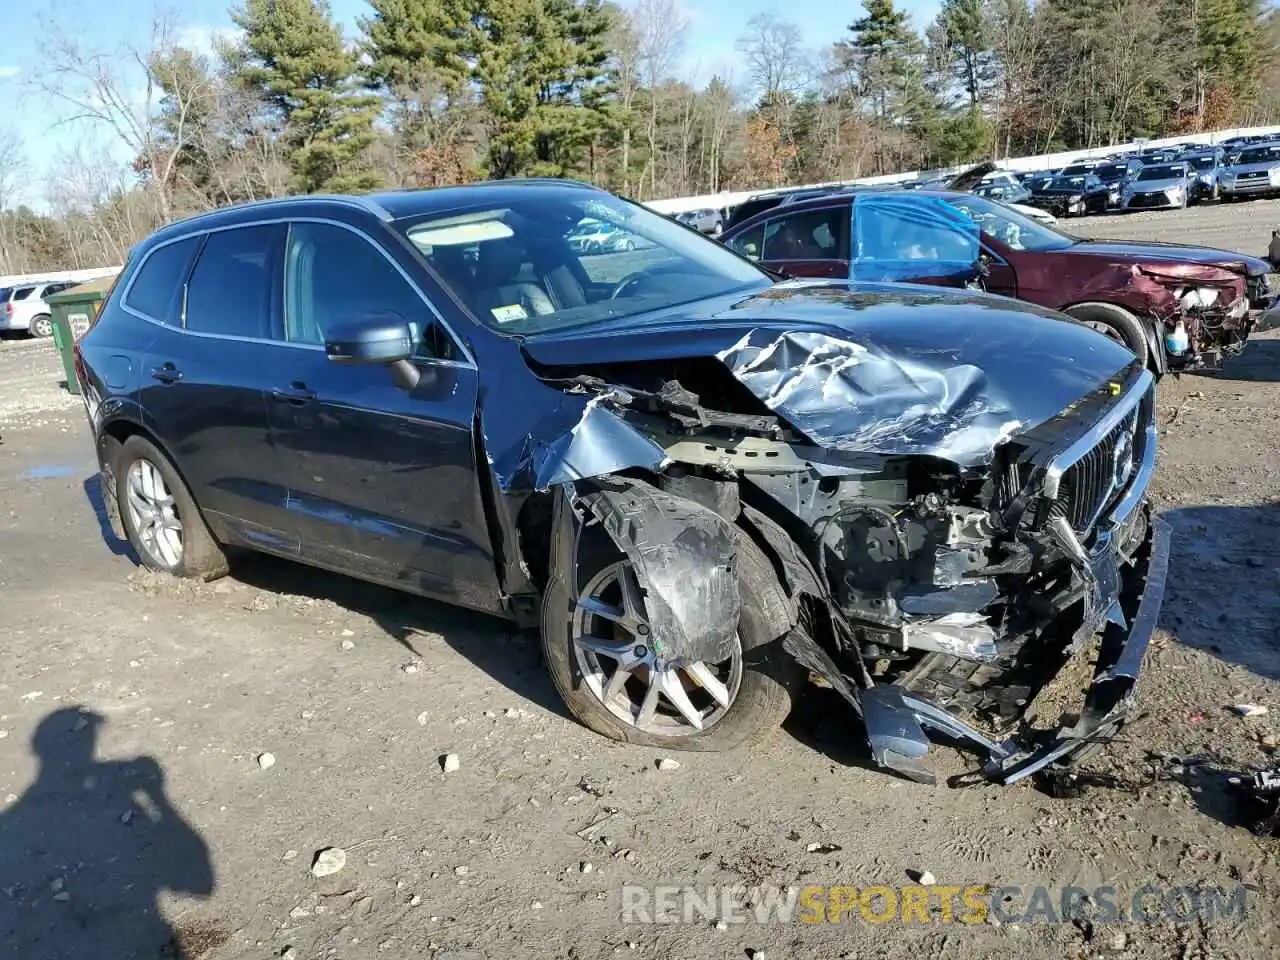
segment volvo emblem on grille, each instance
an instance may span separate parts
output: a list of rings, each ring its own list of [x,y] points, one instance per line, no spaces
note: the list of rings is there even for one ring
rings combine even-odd
[[[1118,435],[1113,456],[1113,490],[1119,491],[1125,488],[1133,472],[1134,434],[1126,431]]]

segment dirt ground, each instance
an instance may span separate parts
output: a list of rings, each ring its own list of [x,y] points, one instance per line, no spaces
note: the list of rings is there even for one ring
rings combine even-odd
[[[1148,753],[1216,755],[1236,769],[1268,764],[1280,721],[1280,334],[1269,334],[1217,376],[1170,378],[1160,386],[1161,455],[1153,495],[1175,535],[1166,608],[1139,689],[1148,717],[1088,765],[1122,781],[1056,800],[1028,786],[926,787],[869,768],[854,717],[816,689],[774,739],[746,754],[678,755],[679,769],[657,770],[661,752],[611,744],[567,718],[543,669],[536,642],[496,621],[269,559],[241,561],[232,578],[204,586],[144,574],[106,531],[82,407],[57,386],[62,372],[49,343],[0,342],[0,935],[7,956],[245,958],[547,958],[978,957],[1268,958],[1280,952],[1280,840],[1255,838],[1223,784],[1195,766],[1148,760]],[[935,908],[930,923],[757,923],[623,924],[622,885],[910,885],[915,870],[944,883],[1117,889],[1122,907],[1141,886],[1246,888],[1246,912],[1234,918],[1106,922],[944,924]],[[1080,233],[1203,242],[1259,254],[1280,220],[1280,201],[1073,222]],[[345,868],[319,880],[310,871],[316,851],[345,848]],[[937,768],[960,773],[973,759],[938,747]],[[1229,709],[1242,702],[1271,706],[1269,715],[1244,720]],[[458,754],[460,770],[441,773],[444,753]]]

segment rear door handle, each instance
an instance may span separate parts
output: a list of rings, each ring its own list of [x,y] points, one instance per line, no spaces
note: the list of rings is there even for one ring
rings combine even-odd
[[[315,393],[306,387],[305,383],[293,382],[286,388],[276,388],[271,390],[271,395],[275,400],[296,405],[303,405],[315,399]]]
[[[171,384],[181,380],[183,375],[172,362],[167,362],[162,365],[153,369],[150,374],[152,378],[164,384]]]

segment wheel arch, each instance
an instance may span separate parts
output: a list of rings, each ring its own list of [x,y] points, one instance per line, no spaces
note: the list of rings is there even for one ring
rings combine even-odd
[[[1077,319],[1086,319],[1081,314],[1100,307],[1106,310],[1121,310],[1133,318],[1142,332],[1148,347],[1148,368],[1159,377],[1168,372],[1162,336],[1157,328],[1158,320],[1150,315],[1135,310],[1127,304],[1095,299],[1075,302],[1061,307],[1059,311]]]

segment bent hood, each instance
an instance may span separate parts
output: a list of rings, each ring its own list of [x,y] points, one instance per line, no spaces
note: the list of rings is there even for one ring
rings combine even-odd
[[[1118,258],[1134,263],[1146,261],[1172,261],[1220,267],[1250,276],[1262,275],[1271,271],[1272,267],[1264,260],[1236,252],[1204,247],[1149,241],[1103,240],[1083,240],[1067,249],[1071,252]]]
[[[522,348],[542,375],[550,379],[621,364],[653,364],[693,357],[714,357],[763,404],[815,444],[840,452],[941,457],[966,468],[990,461],[995,447],[1009,436],[1049,420],[1125,371],[1134,359],[1129,351],[1094,331],[1047,310],[1002,297],[910,285],[833,283],[786,283],[737,300],[721,300],[531,339]]]

